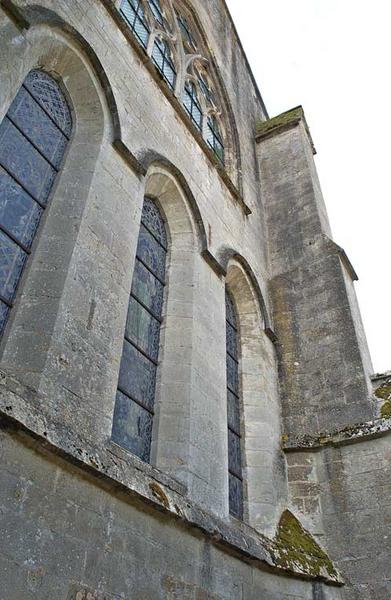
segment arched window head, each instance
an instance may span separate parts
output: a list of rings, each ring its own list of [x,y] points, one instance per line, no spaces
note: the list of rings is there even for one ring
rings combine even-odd
[[[169,0],[122,0],[120,9],[135,37],[147,53],[169,87],[182,103],[192,123],[203,136],[205,141],[220,163],[229,171],[238,164],[235,155],[237,149],[234,145],[234,133],[227,112],[227,102],[223,100],[222,86],[218,82],[216,67],[212,68],[213,60],[204,37],[197,28],[195,19],[190,10],[181,2],[173,2]],[[224,127],[220,126],[214,114],[218,114]]]
[[[155,40],[152,53],[152,58],[153,62],[171,89],[174,89],[176,80],[176,72],[175,65],[173,61],[171,49],[167,41],[158,37]]]
[[[231,514],[241,519],[243,518],[243,483],[241,449],[241,406],[239,376],[239,341],[238,324],[235,306],[229,291],[226,289],[225,295],[226,311],[226,348],[227,370],[227,404],[228,426],[228,469],[229,491],[229,510]]]
[[[123,349],[115,407],[112,432],[113,441],[127,449],[147,463],[150,459],[150,453],[155,397],[156,376],[161,325],[167,249],[167,241],[165,225],[156,204],[150,198],[145,198],[143,208],[132,284],[125,330]]]
[[[199,100],[195,84],[191,81],[187,80],[185,85],[183,103],[185,108],[193,122],[196,127],[201,131],[202,129],[202,109]]]
[[[72,120],[70,110],[65,98],[57,82],[47,74],[39,70],[34,70],[29,73],[0,126],[0,334],[2,333],[11,310],[22,274],[31,251],[33,242],[43,213],[48,203],[53,185],[60,168],[72,130]]]

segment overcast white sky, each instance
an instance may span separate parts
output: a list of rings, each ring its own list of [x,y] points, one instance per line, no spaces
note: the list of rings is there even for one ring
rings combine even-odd
[[[316,160],[335,241],[345,249],[360,279],[356,287],[374,365],[374,372],[383,372],[391,369],[391,319],[390,315],[391,285],[390,261],[391,223],[391,196],[389,179],[391,171],[391,3],[386,0],[273,0],[226,0],[231,12],[270,116],[274,116],[299,104],[303,105],[318,154]]]

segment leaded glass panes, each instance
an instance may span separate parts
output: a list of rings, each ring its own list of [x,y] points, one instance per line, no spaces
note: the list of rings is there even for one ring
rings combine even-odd
[[[226,289],[225,304],[226,302],[226,334],[227,366],[227,405],[228,427],[228,467],[229,489],[229,505],[230,513],[239,518],[243,518],[243,489],[241,448],[240,413],[239,367],[238,360],[238,327],[235,307],[232,298]]]
[[[171,51],[169,45],[164,39],[156,38],[153,48],[152,55],[152,60],[159,71],[172,90],[174,89],[176,77],[176,72],[174,64],[171,55]]]
[[[201,107],[198,100],[196,87],[191,81],[187,81],[185,85],[184,95],[183,99],[183,103],[186,110],[191,118],[193,122],[199,130],[201,130],[202,124],[202,112]]]
[[[149,462],[150,452],[150,443],[152,428],[153,417],[151,413],[143,408],[124,394],[117,390],[114,416],[112,437],[115,441],[120,442],[122,446],[146,462]]]
[[[187,21],[183,16],[176,13],[177,21],[181,32],[182,38],[185,44],[189,46],[192,51],[196,50],[197,46]]]
[[[0,126],[0,335],[3,330],[11,308],[17,289],[43,210],[46,205],[72,130],[72,119],[68,105],[57,82],[47,74],[37,69],[29,73]]]
[[[142,0],[123,0],[121,6],[121,11],[128,23],[131,29],[136,36],[138,40],[145,49],[147,47],[149,36],[149,28],[145,16],[145,10],[141,1]]]
[[[224,164],[224,148],[220,131],[216,117],[212,116],[208,116],[207,125],[207,129],[206,140],[208,144],[214,152],[217,157],[222,164]]]
[[[149,0],[149,5],[152,12],[155,18],[161,26],[164,22],[164,18],[162,8],[160,3],[159,0]]]
[[[164,222],[156,205],[150,198],[145,198],[143,209],[136,255],[136,260],[129,303],[124,342],[112,432],[112,439],[118,444],[132,452],[144,461],[149,461],[153,417],[157,366],[166,259],[166,232]]]

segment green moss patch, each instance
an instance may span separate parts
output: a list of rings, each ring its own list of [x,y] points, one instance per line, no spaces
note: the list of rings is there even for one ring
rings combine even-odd
[[[331,561],[325,551],[321,549],[311,534],[303,528],[298,519],[288,510],[282,514],[279,525],[276,538],[273,543],[272,552],[276,563],[283,568],[290,571],[299,571],[310,577],[323,578],[331,579],[335,581],[339,580],[338,574]]]
[[[385,419],[391,419],[391,378],[389,378],[380,386],[375,390],[375,395],[376,397],[385,401],[381,408],[381,417]]]

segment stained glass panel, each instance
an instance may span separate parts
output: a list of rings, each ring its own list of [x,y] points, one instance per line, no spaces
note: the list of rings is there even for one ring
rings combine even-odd
[[[155,390],[156,366],[136,349],[133,345],[125,340],[124,342],[119,379],[119,388],[125,393],[136,400],[149,409],[153,410]]]
[[[158,276],[163,282],[165,271],[166,249],[166,233],[163,220],[157,207],[150,198],[146,198],[143,207],[131,293],[128,310],[118,387],[121,393],[117,395],[113,426],[113,439],[145,461],[149,461],[149,457],[157,368],[156,363],[159,351],[160,323],[163,299],[164,284],[157,279]]]
[[[141,223],[137,249],[137,256],[156,276],[162,280],[164,280],[165,272],[166,251]]]
[[[39,223],[42,212],[43,212],[39,205],[20,187],[0,166],[0,227],[2,226],[26,247],[30,247]]]
[[[233,431],[228,430],[228,445],[229,453],[228,451],[229,461],[229,471],[235,475],[240,478],[242,469],[241,466],[241,440],[239,436],[232,432]]]
[[[8,317],[10,309],[9,308],[6,304],[1,301],[0,302],[0,335],[2,334],[6,324]]]
[[[40,205],[46,205],[57,173],[57,169],[61,163],[72,127],[72,122],[69,108],[57,83],[48,75],[40,71],[32,71],[27,77],[0,126],[0,293],[4,302],[0,301],[0,334],[4,328],[28,254],[40,221],[43,210]],[[47,159],[53,163],[56,168],[50,165]]]
[[[148,462],[149,460],[153,418],[151,414],[119,391],[117,391],[112,434],[112,438],[116,443],[130,451],[144,461]]]
[[[132,286],[132,294],[146,306],[155,316],[159,317],[161,313],[163,302],[163,291],[164,287],[148,269],[137,260],[136,259],[135,269]]]
[[[229,322],[227,322],[226,325],[226,333],[227,351],[232,357],[236,359],[238,358],[237,337],[237,333],[235,329],[231,326]]]
[[[23,185],[32,196],[43,204],[46,204],[51,189],[56,175],[56,172],[15,126],[5,117],[0,126],[0,163],[19,183]]]
[[[156,238],[161,244],[165,248],[167,248],[167,236],[165,226],[159,210],[154,202],[150,198],[146,197],[144,201],[141,220],[143,224]]]
[[[240,436],[240,409],[239,398],[233,394],[228,389],[227,392],[228,414],[228,426]]]
[[[238,364],[235,360],[234,361],[228,353],[227,355],[227,384],[229,388],[233,392],[238,395],[239,393],[239,383],[238,368]]]
[[[34,98],[46,111],[65,135],[69,137],[72,130],[72,119],[68,104],[58,84],[51,76],[44,72],[39,70],[34,70],[29,73],[23,84],[31,93]]]
[[[186,81],[185,87],[183,101],[184,106],[189,115],[196,126],[200,131],[202,124],[202,114],[201,107],[198,100],[196,88],[192,82]]]
[[[42,153],[45,157],[54,167],[59,168],[68,141],[64,134],[57,127],[41,107],[32,97],[26,89],[22,88],[15,99],[10,108],[7,115],[12,121],[23,133]]]
[[[132,297],[130,299],[126,327],[126,337],[147,354],[152,359],[156,361],[158,357],[160,327],[160,323],[152,316]]]
[[[4,233],[0,230],[0,294],[5,300],[11,303],[14,298],[17,286],[27,258],[27,254],[14,242]]]
[[[232,474],[229,474],[229,499],[230,513],[239,519],[243,519],[243,482]]]

